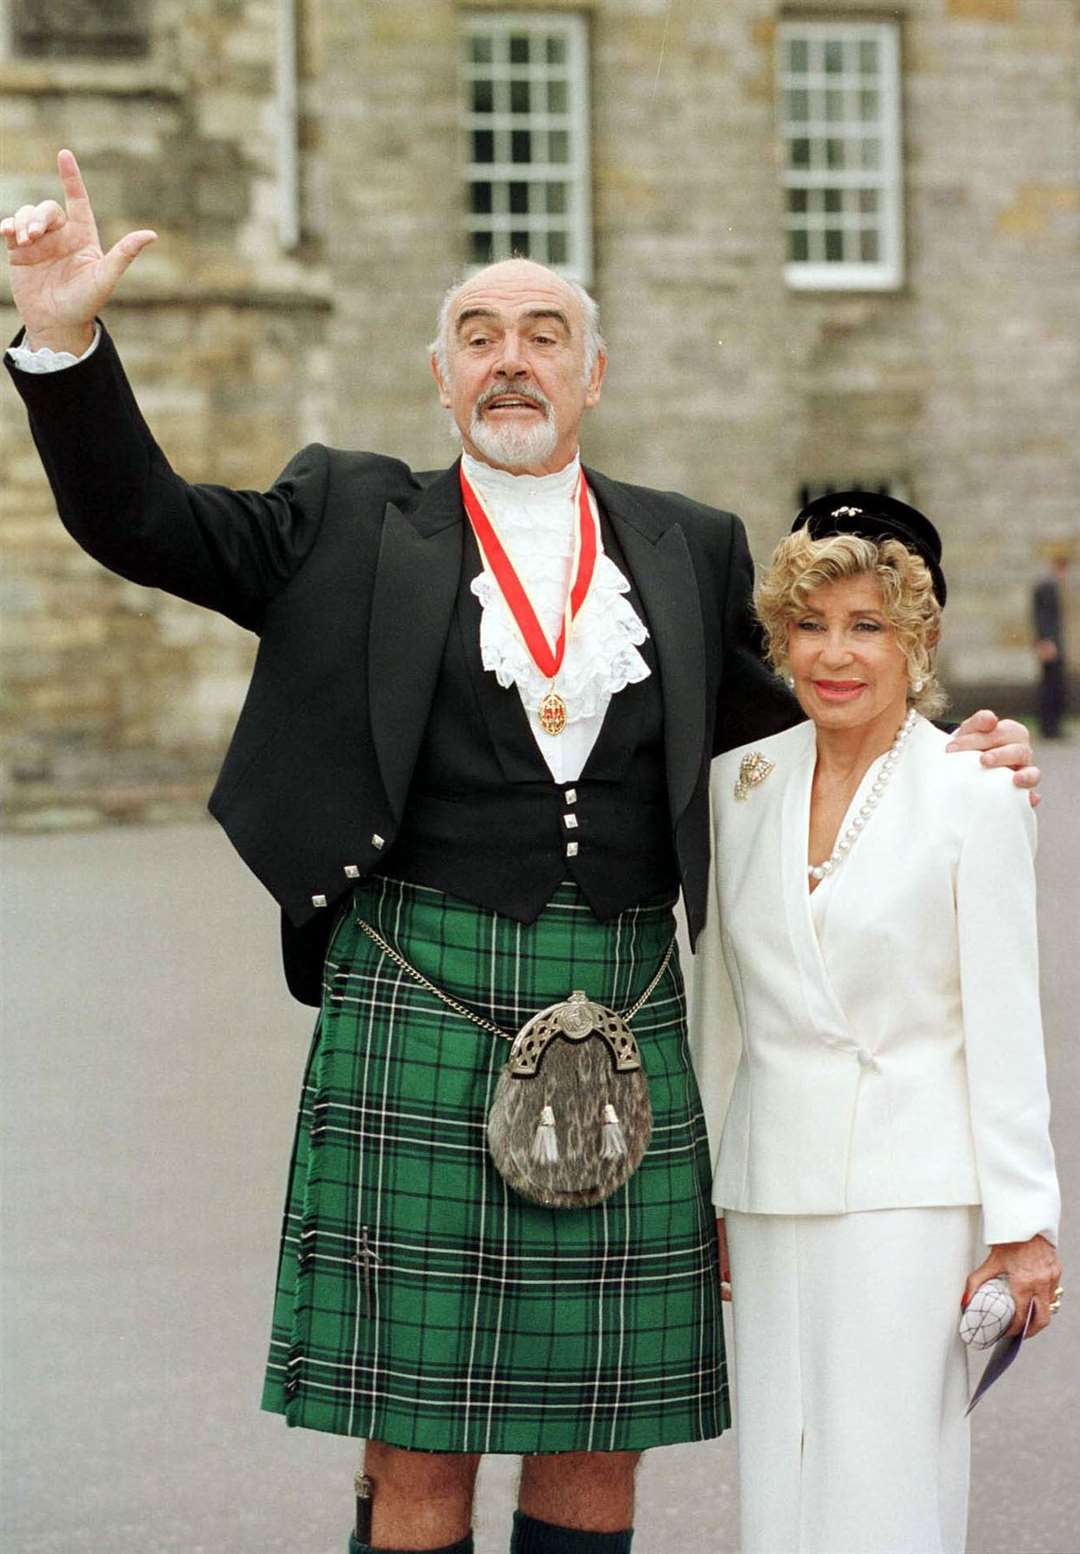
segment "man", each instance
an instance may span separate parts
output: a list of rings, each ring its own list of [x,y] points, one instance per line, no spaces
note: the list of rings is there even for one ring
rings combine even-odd
[[[1036,654],[1041,670],[1038,710],[1041,733],[1046,738],[1059,738],[1067,701],[1067,668],[1064,637],[1064,590],[1069,566],[1069,551],[1062,545],[1054,547],[1050,554],[1048,571],[1037,583],[1032,594],[1032,611]]]
[[[474,1472],[485,1449],[524,1454],[513,1548],[520,1554],[621,1554],[631,1546],[634,1468],[643,1446],[717,1436],[728,1421],[706,1143],[686,1053],[682,983],[660,954],[680,885],[692,939],[703,923],[708,857],[707,785],[711,753],[788,725],[798,709],[759,660],[748,608],[752,569],[739,520],[679,497],[627,486],[578,467],[579,422],[600,396],[606,360],[591,299],[549,270],[520,259],[484,269],[447,296],[432,357],[440,396],[462,435],[461,467],[419,477],[393,458],[305,448],[265,495],[188,485],[173,473],[141,419],[109,339],[93,320],[153,232],[132,232],[104,255],[74,156],[59,154],[67,210],[48,200],[1,222],[24,329],[10,364],[65,523],[81,544],[118,573],[220,610],[262,637],[252,686],[210,805],[242,855],[282,904],[285,971],[295,996],[322,1006],[294,1160],[266,1402],[294,1423],[366,1436],[374,1515],[351,1549],[469,1551]],[[484,1153],[484,1118],[503,1056],[490,1036],[464,1049],[462,1016],[505,1030],[577,986],[617,1010],[645,997],[639,1028],[652,1097],[654,1145],[625,1187],[594,1208],[541,1209],[509,1190]],[[1007,765],[1027,762],[1026,733],[983,714],[967,740]],[[389,946],[386,956],[356,922],[363,911]],[[405,964],[424,960],[428,989],[418,993]],[[459,990],[456,1018],[445,1014],[446,983]]]

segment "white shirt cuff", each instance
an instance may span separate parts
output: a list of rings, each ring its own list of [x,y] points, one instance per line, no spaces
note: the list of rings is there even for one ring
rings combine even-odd
[[[78,357],[69,352],[56,352],[47,347],[34,350],[24,344],[8,348],[8,354],[16,367],[23,371],[41,374],[62,370],[86,360],[97,348],[101,335],[101,324],[95,324],[93,339],[83,354]]]

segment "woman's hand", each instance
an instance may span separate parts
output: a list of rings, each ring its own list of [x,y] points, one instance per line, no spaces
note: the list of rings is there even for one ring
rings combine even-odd
[[[968,1278],[962,1303],[965,1308],[976,1289],[991,1278],[1003,1274],[1007,1276],[1010,1290],[1016,1305],[1016,1316],[1008,1331],[1008,1337],[1022,1332],[1030,1300],[1034,1299],[1035,1307],[1028,1333],[1029,1338],[1049,1325],[1051,1317],[1050,1305],[1061,1278],[1062,1270],[1054,1246],[1039,1234],[1024,1242],[996,1244],[991,1247],[989,1256]]]
[[[718,1218],[716,1223],[717,1227],[719,1261],[721,1285],[721,1299],[730,1302],[732,1298],[730,1265],[727,1246],[725,1222],[723,1218]]]
[[[81,354],[91,342],[93,321],[112,293],[128,266],[157,235],[150,229],[128,232],[106,254],[102,249],[92,208],[74,154],[63,149],[56,160],[65,198],[65,208],[53,200],[23,207],[0,222],[0,231],[8,251],[12,297],[27,330],[27,343],[34,349],[44,346]]]

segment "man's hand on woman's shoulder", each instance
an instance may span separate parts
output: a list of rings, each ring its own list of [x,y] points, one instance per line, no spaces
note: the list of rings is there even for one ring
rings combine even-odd
[[[947,751],[969,750],[982,752],[981,761],[984,766],[1012,768],[1015,786],[1030,790],[1030,800],[1033,808],[1038,806],[1041,797],[1036,790],[1041,776],[1040,770],[1033,762],[1033,752],[1029,733],[1025,725],[1013,719],[999,719],[991,710],[983,709],[971,715],[956,730],[947,746]]]

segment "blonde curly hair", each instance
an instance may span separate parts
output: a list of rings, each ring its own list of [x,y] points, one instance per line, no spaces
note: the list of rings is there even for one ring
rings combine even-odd
[[[873,576],[880,588],[883,612],[895,631],[897,642],[905,658],[909,683],[908,704],[929,717],[941,713],[948,699],[936,676],[935,661],[942,610],[934,591],[931,575],[923,560],[895,539],[870,540],[858,535],[838,534],[814,540],[803,527],[780,541],[755,592],[755,611],[765,631],[768,661],[778,674],[786,673],[789,627],[813,592],[833,582],[864,575]],[[921,679],[924,687],[916,694],[910,685]]]

